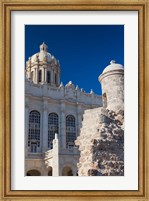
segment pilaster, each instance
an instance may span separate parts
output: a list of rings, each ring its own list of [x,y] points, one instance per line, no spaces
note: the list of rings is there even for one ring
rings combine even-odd
[[[44,69],[44,75],[45,73],[44,77],[45,75],[45,83],[47,83],[47,68]]]
[[[80,130],[82,126],[82,109],[81,105],[77,105],[77,136],[76,137],[80,134]]]
[[[36,83],[36,69],[34,69],[33,74],[33,82]]]
[[[43,143],[42,150],[44,152],[47,150],[48,146],[48,120],[47,105],[47,101],[44,101],[43,108],[43,122],[42,126],[43,125],[42,130],[42,134],[43,140],[42,138]]]
[[[58,71],[57,76],[57,84],[59,87],[60,83],[60,73]]]
[[[51,74],[51,86],[53,86],[54,82],[54,69],[52,67]]]
[[[42,83],[44,83],[44,66],[42,69]]]
[[[28,79],[31,79],[31,65],[29,68],[28,75]]]
[[[60,125],[60,132],[61,132],[59,136],[61,136],[61,145],[62,149],[65,149],[66,147],[66,132],[65,117],[65,102],[61,102],[61,114],[60,119],[61,117],[60,122],[61,122]]]
[[[36,65],[35,71],[36,73],[35,72],[36,76],[36,82],[38,85],[38,69]]]

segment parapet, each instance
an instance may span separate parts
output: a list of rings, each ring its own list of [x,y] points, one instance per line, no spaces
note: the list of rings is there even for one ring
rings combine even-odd
[[[33,82],[26,79],[25,86],[25,90],[26,96],[29,95],[41,97],[45,97],[50,98],[54,100],[63,100],[68,101],[74,103],[80,103],[88,105],[97,106],[101,107],[102,105],[102,96],[100,96],[94,93],[92,89],[90,93],[86,93],[83,89],[81,89],[77,86],[73,85],[71,81],[67,84],[64,86],[62,83],[58,86],[60,87],[54,87],[47,84],[46,83],[42,85],[33,83]]]

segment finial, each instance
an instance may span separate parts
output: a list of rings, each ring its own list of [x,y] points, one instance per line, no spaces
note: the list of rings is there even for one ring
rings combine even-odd
[[[113,64],[117,62],[115,60],[111,60],[110,63],[111,64]]]
[[[64,86],[62,82],[61,81],[59,88],[60,86],[60,88]]]
[[[75,89],[78,90],[79,88],[77,84]]]
[[[59,134],[55,133],[55,139],[58,139],[58,135]]]
[[[40,46],[40,51],[45,51],[46,52],[48,48],[48,46],[43,42]]]
[[[94,93],[92,89],[91,88],[90,94],[93,94]]]

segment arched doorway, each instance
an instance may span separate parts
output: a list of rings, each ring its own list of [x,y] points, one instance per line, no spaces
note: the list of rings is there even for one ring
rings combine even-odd
[[[34,170],[29,170],[26,175],[29,176],[41,176],[41,174],[38,170],[32,169]]]
[[[64,167],[62,171],[62,176],[73,176],[73,173],[71,168],[69,167]]]
[[[52,167],[49,167],[48,176],[52,176]]]

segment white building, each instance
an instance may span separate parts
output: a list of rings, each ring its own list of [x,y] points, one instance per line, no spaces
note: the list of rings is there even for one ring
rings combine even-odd
[[[26,64],[25,96],[25,144],[25,175],[32,176],[77,176],[77,165],[79,158],[79,152],[77,147],[75,147],[74,142],[79,135],[83,116],[84,110],[102,106],[102,97],[97,95],[91,90],[91,93],[86,93],[81,89],[74,85],[71,81],[65,86],[60,82],[60,65],[54,56],[47,52],[47,45],[43,43],[40,46],[40,52],[37,53],[30,57]]]

